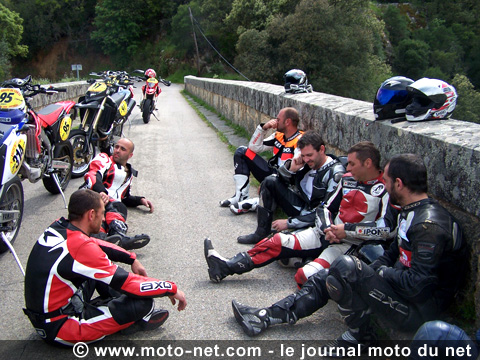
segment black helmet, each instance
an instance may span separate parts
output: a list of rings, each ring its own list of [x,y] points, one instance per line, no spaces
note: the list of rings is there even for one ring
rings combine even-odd
[[[407,86],[415,82],[412,79],[401,76],[395,76],[384,81],[381,85],[376,94],[373,107],[374,111],[375,119],[379,120],[402,117],[405,115],[406,107],[412,100],[412,96],[407,90]]]
[[[308,84],[308,80],[306,75],[304,71],[297,69],[292,69],[284,74],[284,82],[285,92],[290,93],[299,93],[312,92],[314,87]]]
[[[455,88],[442,80],[426,78],[422,78],[407,87],[407,89],[413,98],[411,104],[408,105],[406,109],[406,119],[409,121],[436,120],[449,118],[456,107],[457,95]]]

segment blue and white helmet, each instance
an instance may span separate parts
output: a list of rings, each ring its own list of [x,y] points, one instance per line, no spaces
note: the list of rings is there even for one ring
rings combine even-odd
[[[379,88],[376,94],[373,107],[376,120],[391,119],[405,116],[406,108],[410,103],[412,99],[412,95],[407,90],[407,86],[415,82],[411,79],[403,76],[395,76],[384,81]]]

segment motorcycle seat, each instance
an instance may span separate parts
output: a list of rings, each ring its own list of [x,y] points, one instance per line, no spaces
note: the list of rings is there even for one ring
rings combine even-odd
[[[51,104],[42,109],[37,112],[38,117],[42,121],[42,125],[44,126],[48,125],[49,126],[53,125],[57,120],[64,109],[64,107],[58,104]]]

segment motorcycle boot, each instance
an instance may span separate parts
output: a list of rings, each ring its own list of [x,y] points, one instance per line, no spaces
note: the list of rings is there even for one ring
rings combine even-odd
[[[130,335],[135,333],[139,331],[149,331],[154,330],[161,326],[168,318],[169,314],[168,310],[161,309],[157,309],[152,311],[148,320],[144,319],[137,321],[129,327],[120,331],[121,335]]]
[[[214,248],[210,239],[206,238],[204,241],[204,254],[207,262],[209,277],[212,282],[218,283],[227,276],[237,274],[241,274],[252,270],[254,266],[252,259],[246,252],[239,253],[230,259],[227,259],[220,255]]]
[[[231,206],[230,204],[230,210],[233,214],[238,215],[246,213],[252,211],[252,212],[256,211],[257,208],[259,204],[259,197],[255,197],[255,198],[248,199],[241,201],[236,205],[232,204]]]
[[[111,236],[115,234],[121,237],[119,244],[119,246],[127,250],[137,249],[141,248],[145,246],[149,243],[150,239],[148,235],[144,234],[136,235],[132,237],[127,236],[126,234],[128,227],[125,223],[119,220],[113,220],[109,225],[109,230],[108,235]]]
[[[101,240],[106,241],[113,244],[117,244],[122,238],[121,236],[117,234],[113,234],[109,236],[107,233],[103,232],[100,232],[96,234],[91,234],[90,237],[93,237]]]
[[[276,324],[286,322],[282,320],[284,319],[275,318],[272,312],[269,308],[257,308],[244,305],[240,303],[233,299],[232,305],[233,312],[236,320],[241,326],[243,330],[247,335],[251,337],[256,336],[263,332],[270,326]]]
[[[230,207],[230,205],[237,205],[239,201],[242,201],[248,198],[249,194],[249,189],[250,185],[249,182],[249,178],[247,175],[239,174],[235,174],[233,177],[235,185],[235,194],[230,198],[220,201],[220,207]]]
[[[257,228],[253,234],[246,235],[237,237],[237,241],[240,243],[245,244],[255,244],[264,238],[268,236],[271,232],[271,228],[273,217],[273,212],[261,206],[257,206]]]

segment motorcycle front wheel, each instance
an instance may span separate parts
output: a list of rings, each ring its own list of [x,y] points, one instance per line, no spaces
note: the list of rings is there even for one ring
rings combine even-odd
[[[18,177],[15,177],[4,185],[4,190],[0,200],[0,211],[15,212],[4,222],[0,223],[0,227],[4,230],[2,232],[9,243],[13,244],[18,234],[23,216],[24,200],[24,196],[22,183]],[[0,254],[9,250],[8,246],[4,243],[3,239],[0,239]]]
[[[96,153],[95,145],[90,140],[87,151],[84,151],[84,146],[87,140],[87,135],[85,131],[77,129],[71,131],[70,135],[69,140],[72,145],[73,151],[73,157],[72,178],[76,178],[81,177],[86,174],[89,168],[89,164],[91,160],[95,157]]]
[[[144,100],[142,111],[142,116],[144,123],[148,123],[150,120],[151,112],[152,100],[148,98]]]
[[[67,168],[63,169],[56,170],[48,176],[43,176],[43,183],[46,190],[53,194],[59,194],[60,191],[54,179],[53,174],[57,174],[60,186],[63,192],[66,188],[71,178],[73,165],[73,151],[71,143],[68,140],[57,145],[54,150],[54,160],[60,161],[64,163],[64,164],[68,164]]]

